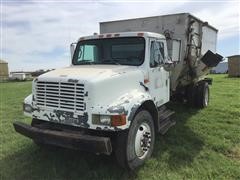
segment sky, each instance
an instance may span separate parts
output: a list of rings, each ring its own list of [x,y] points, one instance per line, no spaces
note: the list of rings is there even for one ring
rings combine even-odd
[[[225,57],[231,55],[240,54],[240,49],[239,45],[240,41],[240,1],[222,0],[186,0],[182,1],[172,0],[147,0],[87,0],[40,0],[36,1],[30,0],[0,0],[0,21],[1,25],[0,30],[0,59],[4,59],[8,62],[10,71],[31,71],[41,69],[49,69],[62,67],[71,65],[69,44],[76,41],[81,36],[91,35],[95,32],[99,33],[99,22],[116,20],[160,15],[186,12],[191,13],[215,27],[219,30],[217,48],[217,52]]]

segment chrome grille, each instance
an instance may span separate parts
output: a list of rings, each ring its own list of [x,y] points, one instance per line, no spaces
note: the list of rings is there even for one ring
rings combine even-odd
[[[35,93],[36,91],[36,105],[42,107],[48,107],[58,109],[68,110],[77,111],[84,111],[85,109],[84,96],[84,84],[73,83],[53,82],[38,81],[36,84]]]

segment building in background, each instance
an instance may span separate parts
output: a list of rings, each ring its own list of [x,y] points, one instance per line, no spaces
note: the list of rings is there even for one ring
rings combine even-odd
[[[221,62],[215,67],[211,70],[211,73],[216,74],[223,74],[228,72],[228,63],[226,60],[225,62]]]
[[[52,70],[55,70],[53,69],[44,70],[40,69],[42,70],[30,71],[16,71],[10,72],[10,75],[9,80],[18,80],[22,81],[27,80],[31,80],[37,77],[42,74],[43,74]]]
[[[32,78],[31,72],[28,72],[18,71],[16,72],[11,72],[10,74],[10,78],[8,79],[13,80],[18,80],[22,81],[27,80],[31,80]]]
[[[8,63],[5,61],[0,59],[0,80],[7,80],[9,76]]]
[[[238,76],[239,78],[240,76],[240,55],[232,55],[234,56],[229,56],[228,59],[228,72],[229,76],[234,77]]]

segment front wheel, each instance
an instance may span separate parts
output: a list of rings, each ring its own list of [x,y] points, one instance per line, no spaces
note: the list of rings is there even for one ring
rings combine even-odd
[[[118,136],[117,141],[116,153],[116,157],[120,165],[127,168],[134,169],[142,165],[146,159],[147,160],[150,157],[153,151],[154,147],[155,138],[154,123],[151,115],[148,111],[144,110],[140,110],[136,115],[132,123],[131,124],[129,131],[122,134]]]

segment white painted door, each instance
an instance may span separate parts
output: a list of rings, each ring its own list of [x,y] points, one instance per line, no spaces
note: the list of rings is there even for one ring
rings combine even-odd
[[[169,72],[165,71],[163,67],[163,63],[165,62],[165,58],[167,58],[167,54],[166,43],[164,40],[151,39],[150,42],[150,49],[149,51],[150,57],[149,74],[148,72],[149,77],[149,81],[148,88],[149,86],[149,91],[156,105],[159,106],[169,101]]]

